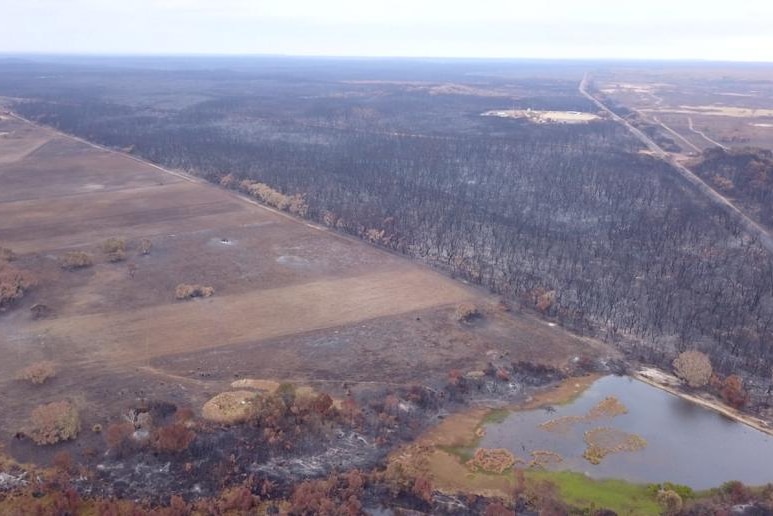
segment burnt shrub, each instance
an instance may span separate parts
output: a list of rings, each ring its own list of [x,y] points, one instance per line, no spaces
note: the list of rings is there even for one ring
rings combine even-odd
[[[153,435],[152,441],[152,445],[155,450],[164,453],[178,453],[187,449],[195,438],[195,433],[189,429],[182,423],[174,423],[156,429]]]

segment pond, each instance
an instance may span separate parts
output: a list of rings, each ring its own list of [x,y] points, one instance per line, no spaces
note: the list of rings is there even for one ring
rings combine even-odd
[[[633,482],[672,482],[688,485],[696,489],[715,487],[729,480],[740,480],[746,484],[757,485],[773,482],[773,437],[642,382],[626,377],[607,376],[598,380],[571,404],[555,407],[555,413],[543,409],[513,412],[503,422],[487,424],[479,448],[507,448],[517,457],[529,460],[531,451],[543,450],[557,454],[564,460],[545,466],[551,469],[566,469],[585,473],[594,478],[620,478]],[[617,451],[603,456],[598,464],[593,464],[582,456],[587,447],[585,433],[599,428],[608,452],[618,443],[627,451]],[[626,407],[627,413],[613,415],[620,406],[611,400],[598,404],[612,395]],[[628,441],[620,440],[627,435]]]

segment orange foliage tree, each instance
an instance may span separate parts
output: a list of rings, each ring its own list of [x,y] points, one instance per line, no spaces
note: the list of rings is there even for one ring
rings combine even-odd
[[[730,375],[722,382],[722,386],[720,392],[723,399],[726,403],[736,408],[742,408],[748,402],[748,393],[744,388],[742,379],[736,375]]]

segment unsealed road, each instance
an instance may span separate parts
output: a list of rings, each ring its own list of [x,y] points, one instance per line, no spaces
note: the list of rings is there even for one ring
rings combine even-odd
[[[643,132],[615,113],[603,103],[597,99],[587,91],[588,74],[585,74],[579,86],[579,92],[608,114],[614,120],[622,124],[653,152],[655,156],[665,161],[670,165],[685,179],[716,204],[722,208],[733,218],[750,234],[758,238],[759,244],[773,254],[773,237],[762,227],[747,216],[729,200],[717,192],[701,179],[684,166],[677,162],[665,151]]]

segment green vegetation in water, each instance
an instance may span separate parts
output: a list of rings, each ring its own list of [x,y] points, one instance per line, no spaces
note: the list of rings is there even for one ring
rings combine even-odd
[[[493,409],[486,413],[481,422],[481,425],[492,424],[499,424],[505,421],[512,411],[504,408],[496,408],[498,409]]]
[[[483,434],[472,433],[468,442],[464,444],[451,446],[445,445],[438,446],[439,449],[448,453],[458,458],[463,464],[473,458],[474,455]],[[477,427],[475,431],[482,429],[488,424],[501,424],[511,414],[510,410],[503,408],[496,408],[489,411],[484,415]]]
[[[556,485],[563,501],[578,508],[603,508],[610,509],[620,514],[651,515],[661,515],[661,510],[649,486],[645,484],[632,484],[619,479],[595,480],[580,473],[564,471],[529,470],[525,472],[526,480],[548,481]]]

